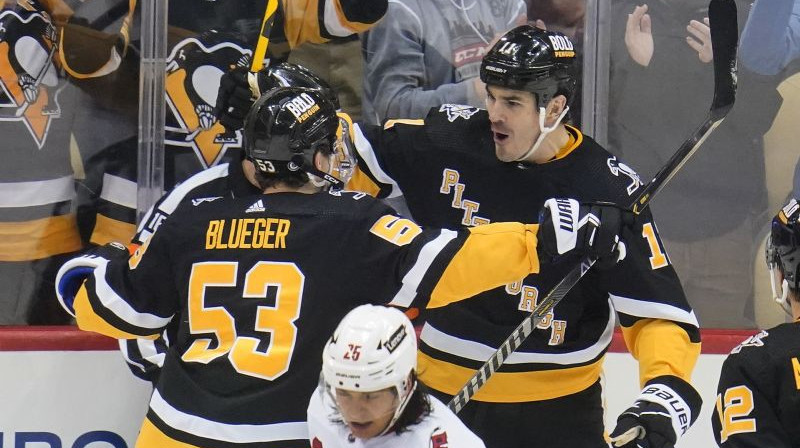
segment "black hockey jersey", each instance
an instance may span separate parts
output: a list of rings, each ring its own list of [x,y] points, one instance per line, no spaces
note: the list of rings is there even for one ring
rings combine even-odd
[[[76,297],[75,310],[79,327],[117,337],[145,337],[157,335],[174,318],[179,319],[179,330],[170,345],[148,413],[148,420],[172,438],[196,446],[220,446],[220,442],[250,446],[284,440],[284,446],[309,446],[305,426],[307,403],[318,382],[323,345],[341,319],[351,308],[364,303],[388,303],[399,306],[441,306],[537,271],[535,225],[504,223],[461,231],[422,229],[410,220],[394,216],[391,208],[363,193],[318,194],[276,193],[235,198],[208,196],[184,200],[129,259],[111,260],[96,269]]]
[[[380,197],[404,196],[414,220],[425,226],[446,227],[477,226],[500,221],[536,222],[544,200],[554,197],[570,197],[582,201],[608,201],[628,205],[633,202],[643,185],[633,170],[576,129],[568,126],[571,142],[552,161],[539,165],[500,162],[495,155],[487,111],[465,106],[445,105],[432,109],[425,120],[388,121],[384,128],[370,127],[355,135],[360,170],[347,187],[367,191]],[[621,235],[627,247],[627,258],[608,271],[591,270],[576,286],[473,398],[480,401],[509,402],[544,400],[582,391],[598,380],[604,355],[612,339],[616,313],[620,320],[628,347],[641,364],[641,383],[664,373],[688,379],[700,350],[698,325],[659,237],[652,215],[646,210],[638,217],[636,228]],[[541,274],[522,278],[463,302],[426,313],[420,341],[419,371],[422,381],[430,387],[453,396],[537,304],[578,262],[577,257],[569,257],[543,267]]]
[[[721,371],[712,421],[715,440],[723,448],[767,447],[774,448],[800,448],[800,322],[783,324],[750,337],[734,348],[723,364]]]
[[[219,164],[194,175],[160,198],[142,219],[135,236],[131,240],[130,249],[132,253],[152,236],[155,231],[178,207],[183,202],[192,202],[209,197],[241,197],[257,194],[259,190],[246,180],[240,162]],[[134,375],[142,379],[155,383],[164,361],[169,341],[174,340],[177,330],[177,322],[171,322],[159,339],[120,339],[120,350]],[[131,216],[125,216],[121,219],[134,218]],[[108,208],[112,213],[115,208]],[[106,237],[113,239],[113,234]]]
[[[240,132],[228,135],[213,113],[221,75],[237,66],[248,66],[256,43],[266,2],[250,0],[174,0],[169,3],[168,22],[168,49],[166,82],[165,190],[169,190],[195,173],[218,164],[239,160],[242,137]],[[269,63],[283,62],[288,56],[289,50],[305,42],[319,43],[364,31],[382,17],[387,7],[387,0],[350,1],[338,0],[281,0],[271,32],[267,58]],[[137,140],[134,136],[111,147],[90,161],[98,175],[87,177],[87,190],[92,192],[91,203],[97,206],[97,217],[91,241],[97,244],[127,240],[133,235],[136,206],[136,168]]]

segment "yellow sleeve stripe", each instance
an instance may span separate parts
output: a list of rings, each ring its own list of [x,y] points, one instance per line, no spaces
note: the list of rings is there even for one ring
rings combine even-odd
[[[87,291],[84,283],[77,294],[74,303],[74,308],[78,327],[82,330],[95,332],[118,339],[137,339],[137,338],[154,340],[159,335],[154,335],[145,337],[133,334],[120,330],[113,326],[96,314],[90,303]]]
[[[417,126],[424,125],[424,119],[388,119],[384,124],[384,130],[389,129],[398,124],[404,124]]]
[[[367,176],[359,166],[354,171],[352,176],[346,185],[345,189],[351,191],[360,191],[368,194],[373,197],[377,197],[380,192],[380,186],[376,183],[368,176]]]
[[[686,331],[674,322],[660,319],[641,319],[630,327],[622,326],[622,332],[625,343],[629,351],[639,363],[640,386],[643,387],[646,382],[653,378],[663,375],[673,375],[681,378],[688,382],[691,380],[691,375],[700,353],[701,343],[692,343]]]
[[[96,215],[96,223],[91,238],[91,243],[99,245],[104,245],[111,242],[120,241],[128,241],[132,238],[136,231],[136,225],[120,221],[109,218],[103,215]]]
[[[444,306],[453,302],[471,297],[481,292],[520,280],[528,275],[539,271],[539,263],[536,251],[538,225],[527,225],[519,223],[495,223],[469,228],[470,234],[462,246],[447,267],[432,293],[428,308],[434,308]]]

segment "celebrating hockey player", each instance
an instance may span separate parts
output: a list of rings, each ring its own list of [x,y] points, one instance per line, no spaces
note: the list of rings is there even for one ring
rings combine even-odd
[[[362,305],[347,314],[325,346],[322,359],[322,379],[320,385],[312,396],[308,410],[309,437],[313,448],[350,448],[355,440],[388,448],[421,448],[450,446],[464,448],[484,447],[483,442],[468,429],[446,405],[428,394],[417,380],[417,348],[416,335],[410,320],[399,310],[384,306]]]
[[[601,201],[630,205],[644,186],[635,171],[576,128],[564,123],[574,91],[576,50],[567,36],[525,25],[507,32],[483,58],[480,78],[487,84],[487,110],[454,104],[433,108],[424,120],[388,120],[383,127],[350,126],[358,155],[358,170],[346,187],[383,198],[404,197],[413,218],[424,227],[475,227],[498,221],[538,222],[537,212],[550,197],[573,197],[582,202]],[[630,448],[638,443],[659,446],[675,442],[697,418],[702,399],[688,382],[700,351],[700,335],[697,322],[660,238],[652,214],[646,208],[624,235],[628,256],[616,265],[590,271],[495,374],[458,415],[489,447],[529,447],[532,440],[547,446],[606,447],[601,382],[602,365],[618,317],[628,349],[639,362],[640,396],[621,417],[611,434],[615,446]],[[419,378],[444,402],[452,397],[538,303],[579,261],[577,256],[565,257],[543,268],[539,275],[522,277],[472,299],[425,312],[419,350]],[[657,397],[669,395],[680,406],[680,412]]]
[[[547,257],[589,252],[613,263],[623,254],[617,237],[622,221],[620,209],[609,205],[580,206],[575,200],[562,201],[542,224],[500,223],[459,231],[422,228],[364,193],[324,192],[328,187],[345,184],[355,163],[338,134],[339,120],[334,106],[320,91],[300,88],[277,88],[258,99],[245,121],[247,163],[243,174],[262,194],[239,197],[203,192],[166,205],[174,207],[168,219],[159,220],[150,236],[131,256],[122,245],[105,245],[93,253],[68,261],[59,272],[58,296],[84,329],[122,338],[154,337],[179,315],[180,327],[170,346],[136,446],[220,446],[307,447],[306,406],[317,383],[323,346],[341,318],[352,308],[363,303],[388,303],[402,307],[439,307],[539,271],[538,249]],[[224,176],[224,170],[207,170],[196,176]],[[574,225],[562,229],[561,219],[573,220]]]
[[[796,199],[791,199],[773,219],[771,233],[767,242],[766,261],[769,269],[774,299],[791,317],[794,322],[782,324],[749,337],[735,348],[723,363],[712,420],[714,436],[719,446],[724,448],[775,447],[787,448],[800,446],[800,224],[800,205]]]

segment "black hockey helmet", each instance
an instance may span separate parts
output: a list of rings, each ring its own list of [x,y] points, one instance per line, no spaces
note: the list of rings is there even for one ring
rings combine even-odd
[[[523,25],[506,32],[483,58],[480,70],[480,78],[484,83],[517,90],[529,91],[535,94],[540,108],[546,107],[550,100],[557,95],[564,95],[570,101],[576,87],[575,68],[576,52],[570,39],[562,33],[543,30],[530,25]]]
[[[800,265],[800,224],[798,220],[800,216],[800,205],[796,199],[791,199],[778,213],[772,220],[771,232],[767,244],[767,265],[778,267],[792,290],[798,290],[800,283],[799,273]]]
[[[307,88],[320,91],[328,100],[332,102],[336,109],[340,109],[340,105],[338,97],[333,88],[324,80],[303,66],[286,62],[261,69],[265,76],[259,76],[259,80],[261,92],[266,92],[274,88],[281,87],[296,87]]]
[[[313,160],[317,150],[329,155],[336,151],[337,133],[339,122],[335,106],[318,90],[294,87],[278,87],[261,96],[253,105],[244,121],[244,145],[246,157],[254,163],[258,171],[267,174],[273,174],[283,171],[312,173],[338,186],[342,182],[328,174],[316,170]]]

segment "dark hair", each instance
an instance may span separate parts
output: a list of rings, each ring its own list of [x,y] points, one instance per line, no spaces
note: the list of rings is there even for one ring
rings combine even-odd
[[[410,426],[420,423],[423,419],[431,413],[432,408],[427,389],[422,383],[417,380],[417,373],[412,371],[412,380],[417,386],[403,412],[393,426],[392,431],[398,434],[408,431]]]
[[[255,180],[262,191],[278,185],[282,185],[291,188],[300,188],[310,181],[307,173],[300,171],[295,171],[281,170],[274,174],[270,174],[255,170]]]

